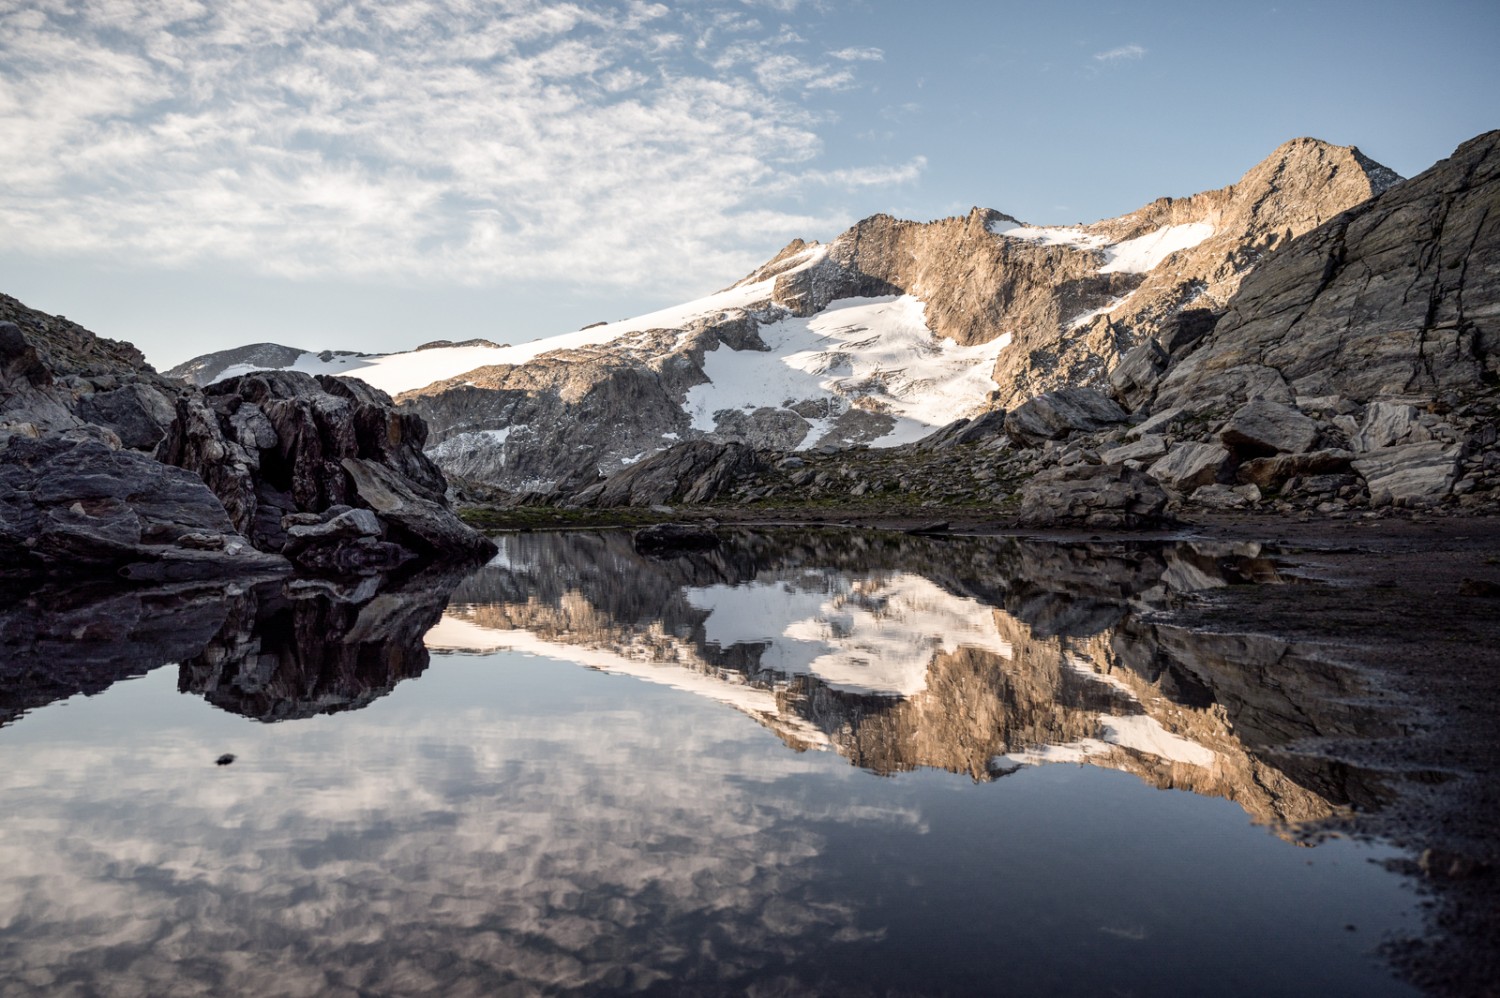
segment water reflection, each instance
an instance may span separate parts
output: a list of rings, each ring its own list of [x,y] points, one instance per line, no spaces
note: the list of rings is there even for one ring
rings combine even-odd
[[[1077,762],[1131,772],[1152,785],[1232,799],[1258,820],[1283,825],[1319,820],[1350,807],[1376,807],[1389,793],[1377,775],[1288,751],[1298,740],[1339,736],[1377,737],[1395,731],[1392,720],[1365,701],[1355,674],[1274,637],[1192,632],[1159,623],[1155,611],[1183,593],[1236,584],[1297,584],[1257,545],[1054,544],[1009,538],[930,539],[893,535],[831,533],[738,533],[720,552],[672,560],[638,556],[624,534],[523,534],[504,539],[500,558],[459,585],[442,620],[424,639],[434,651],[514,650],[557,657],[691,691],[746,712],[796,749],[827,748],[882,775],[931,766],[988,781],[1030,764]]]
[[[1295,822],[1380,798],[1375,780],[1290,751],[1302,736],[1384,731],[1347,674],[1279,641],[1185,632],[1159,623],[1154,610],[1197,587],[1284,580],[1275,561],[1253,548],[1049,547],[1009,541],[830,534],[741,534],[717,553],[689,559],[645,560],[619,534],[515,535],[492,565],[463,579],[439,575],[355,588],[299,584],[30,593],[0,609],[0,691],[0,992],[9,993],[250,994],[854,994],[1035,993],[1404,994],[1367,953],[1410,907],[1398,883],[1349,842],[1300,851],[1250,825],[1226,797],[1264,821]]]

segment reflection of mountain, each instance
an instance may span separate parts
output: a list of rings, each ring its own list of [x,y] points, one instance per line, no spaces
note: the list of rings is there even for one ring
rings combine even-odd
[[[1344,805],[1376,805],[1382,792],[1363,774],[1285,750],[1297,738],[1378,733],[1384,721],[1349,704],[1357,690],[1349,673],[1273,638],[1193,633],[1153,623],[1147,610],[1173,593],[1237,583],[1281,581],[1274,563],[1253,547],[1040,544],[1005,538],[921,539],[886,534],[741,534],[722,550],[702,557],[661,561],[637,557],[624,535],[518,535],[504,541],[502,557],[456,589],[447,616],[425,639],[434,650],[508,648],[551,655],[680,687],[737,707],[798,748],[827,747],[880,774],[932,766],[988,780],[1026,764],[1072,760],[1132,772],[1151,784],[1232,799],[1261,821],[1294,822],[1326,817]]]
[[[269,722],[363,707],[404,679],[421,674],[429,659],[421,637],[440,618],[447,595],[460,576],[431,571],[377,593],[373,577],[351,591],[324,582],[279,581],[252,587],[199,583],[157,587],[96,585],[39,591],[0,602],[0,725],[11,723],[27,711],[79,693],[96,694],[123,679],[144,674],[164,664],[180,662],[179,690],[201,695],[223,709]]]

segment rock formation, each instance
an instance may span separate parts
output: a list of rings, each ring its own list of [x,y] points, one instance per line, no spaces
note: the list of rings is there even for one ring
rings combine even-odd
[[[418,417],[395,412],[388,397],[357,381],[284,373],[231,380],[203,392],[156,374],[132,346],[100,338],[65,319],[32,311],[10,298],[0,298],[0,575],[115,575],[143,581],[287,571],[286,555],[308,570],[346,574],[388,570],[414,558],[484,558],[494,550],[489,541],[458,521],[446,504],[444,477],[421,451],[426,429]]]

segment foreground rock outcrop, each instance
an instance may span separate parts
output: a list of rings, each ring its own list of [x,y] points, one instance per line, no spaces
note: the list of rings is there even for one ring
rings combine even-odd
[[[137,580],[168,580],[287,571],[292,567],[337,574],[383,572],[417,559],[483,559],[495,550],[487,539],[459,521],[447,505],[445,479],[421,450],[426,430],[419,417],[395,412],[389,398],[359,381],[288,373],[234,379],[203,391],[157,375],[131,345],[105,340],[64,319],[32,311],[11,298],[0,298],[0,575],[115,575]]]

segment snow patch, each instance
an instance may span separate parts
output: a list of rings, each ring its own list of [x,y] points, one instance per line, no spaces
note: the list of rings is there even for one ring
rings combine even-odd
[[[1057,227],[1021,226],[1004,231],[1003,235],[1007,238],[1023,240],[1045,246],[1070,246],[1080,249],[1101,249],[1108,244],[1104,236],[1091,233],[1080,226]]]
[[[1162,228],[1150,233],[1105,248],[1106,263],[1098,273],[1129,273],[1142,274],[1151,271],[1173,253],[1195,247],[1213,235],[1214,227],[1206,223],[1196,222]]]
[[[925,324],[923,301],[910,295],[837,301],[813,317],[786,319],[760,327],[760,337],[770,351],[717,350],[704,355],[704,369],[711,382],[690,388],[684,405],[695,429],[707,432],[715,428],[714,413],[730,409],[782,408],[800,401],[834,398],[842,411],[855,399],[866,399],[865,406],[891,415],[896,427],[871,444],[882,447],[911,442],[956,419],[979,411],[997,385],[989,375],[1000,352],[1010,341],[1008,336],[969,348],[936,336]],[[801,442],[802,449],[816,445],[823,433],[812,432]]]
[[[621,321],[505,347],[473,346],[433,348],[425,350],[379,355],[334,356],[325,362],[317,353],[304,353],[288,368],[310,374],[353,375],[392,396],[442,381],[453,379],[481,367],[520,364],[549,352],[605,345],[624,336],[652,329],[677,329],[699,320],[764,304],[770,299],[775,278],[737,288],[733,288],[676,306]],[[799,264],[782,273],[793,273],[814,265],[826,255],[827,247],[817,246],[800,255]],[[226,370],[220,378],[266,369],[242,363]]]

